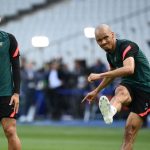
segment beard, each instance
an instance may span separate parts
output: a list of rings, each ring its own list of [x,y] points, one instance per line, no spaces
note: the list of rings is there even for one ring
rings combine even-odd
[[[105,52],[109,52],[110,54],[111,50],[111,49],[107,47],[102,47],[104,48],[101,47]]]
[[[112,48],[111,47],[107,45],[104,45],[100,47],[106,52],[111,53],[112,52]]]
[[[107,52],[109,53],[113,51],[110,49],[104,49],[106,53]]]

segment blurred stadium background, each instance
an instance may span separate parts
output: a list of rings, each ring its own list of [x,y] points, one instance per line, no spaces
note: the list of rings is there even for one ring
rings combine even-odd
[[[101,127],[107,127],[102,122],[102,118],[97,107],[97,101],[91,105],[85,103],[81,105],[80,102],[87,92],[93,89],[99,83],[88,84],[86,78],[90,72],[103,72],[108,69],[105,54],[97,45],[93,36],[87,37],[85,29],[90,28],[92,29],[103,22],[110,25],[118,38],[129,39],[138,43],[150,61],[150,0],[60,0],[0,0],[0,29],[14,34],[19,43],[21,59],[21,72],[22,84],[21,82],[20,110],[18,118],[19,132],[23,142],[23,150],[39,150],[63,150],[76,149],[78,144],[78,150],[87,150],[92,147],[93,150],[103,150],[107,149],[116,150],[122,141],[118,141],[123,133],[122,127],[124,126],[124,121],[128,114],[128,108],[123,108],[122,113],[118,114],[115,119],[116,121],[111,129],[101,129]],[[148,128],[141,131],[141,138],[139,138],[136,146],[136,150],[144,149],[143,144],[146,148],[150,146],[147,141],[150,137]],[[119,81],[117,79],[114,83],[100,93],[99,96],[104,94],[109,97],[113,96],[113,90]],[[44,45],[39,41],[34,46],[33,37],[42,36],[46,38]],[[145,120],[145,128],[150,126],[150,119]],[[2,140],[2,149],[6,149],[5,144],[6,140]],[[43,148],[39,145],[40,141],[46,145]],[[117,127],[121,128],[119,130],[113,129]],[[106,143],[106,138],[110,142]],[[47,125],[46,130],[44,125]]]
[[[94,27],[102,23],[106,23],[112,26],[112,28],[117,34],[119,38],[128,38],[133,40],[139,44],[145,52],[149,59],[150,57],[149,45],[150,39],[149,37],[150,33],[150,4],[149,0],[133,0],[129,1],[115,0],[72,0],[26,0],[22,1],[18,0],[1,0],[1,7],[0,11],[1,19],[1,29],[11,32],[16,35],[21,49],[21,54],[27,57],[28,59],[36,61],[39,65],[42,60],[40,54],[35,55],[40,52],[33,47],[31,43],[31,40],[33,36],[43,35],[48,37],[50,42],[49,46],[44,48],[42,51],[42,57],[45,62],[49,62],[50,59],[60,56],[64,58],[64,61],[70,65],[70,68],[73,64],[73,60],[81,58],[87,60],[90,64],[91,54],[91,50],[95,49],[95,54],[92,54],[97,58],[101,57],[105,61],[104,53],[99,49],[94,40],[92,47],[87,37],[86,39],[83,31],[85,27]]]

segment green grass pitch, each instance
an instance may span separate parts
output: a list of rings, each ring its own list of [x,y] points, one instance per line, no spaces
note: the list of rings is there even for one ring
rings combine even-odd
[[[122,142],[123,132],[124,132],[123,128],[111,128],[89,127],[66,127],[58,126],[60,127],[48,126],[24,126],[19,125],[18,128],[18,133],[21,139],[22,143],[22,150],[119,150],[120,146]],[[146,150],[150,149],[150,130],[148,129],[141,129],[138,135],[134,148],[136,150]],[[0,132],[0,149],[2,150],[6,150],[7,148],[7,142],[5,138],[4,134],[1,127]]]

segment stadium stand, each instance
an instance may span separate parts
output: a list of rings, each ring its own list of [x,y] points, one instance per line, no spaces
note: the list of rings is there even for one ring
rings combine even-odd
[[[3,17],[3,16],[16,14],[19,10],[24,10],[28,9],[32,7],[32,5],[38,4],[42,4],[41,3],[45,1],[43,0],[26,0],[22,1],[18,0],[13,0],[9,1],[5,0],[1,0],[1,7],[2,5],[0,12],[0,16]]]
[[[105,61],[104,53],[100,51],[95,41],[91,41],[84,36],[83,31],[84,27],[90,26],[94,27],[101,23],[107,23],[112,26],[113,29],[117,34],[120,38],[128,38],[133,40],[139,44],[145,52],[149,59],[150,57],[150,47],[148,46],[150,27],[150,0],[128,0],[124,1],[120,0],[91,0],[71,0],[67,0],[61,1],[55,5],[48,5],[47,7],[43,7],[44,3],[52,1],[53,0],[26,0],[22,1],[16,0],[6,1],[8,0],[1,0],[0,13],[1,16],[16,15],[19,11],[24,10],[29,10],[35,8],[32,6],[38,5],[35,12],[29,13],[25,15],[18,19],[12,20],[6,24],[0,24],[1,29],[15,34],[20,44],[21,53],[29,59],[36,61],[39,65],[41,64],[40,60],[42,50],[43,60],[46,62],[55,57],[62,56],[66,62],[72,66],[72,62],[77,58],[85,59],[91,64],[91,54],[96,55],[93,57],[100,57]],[[32,47],[31,42],[31,38],[36,35],[43,35],[47,36],[50,40],[50,46],[43,49],[35,52],[35,48]]]

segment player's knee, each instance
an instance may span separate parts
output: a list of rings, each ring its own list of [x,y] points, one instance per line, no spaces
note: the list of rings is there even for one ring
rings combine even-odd
[[[123,86],[118,86],[120,87],[117,87],[115,92],[116,94],[120,93],[121,94],[125,94],[125,90]]]
[[[16,130],[14,127],[15,126],[10,126],[4,129],[4,130],[6,137],[11,137],[15,134]]]
[[[129,94],[129,93],[125,87],[121,86],[120,86],[118,87],[117,87],[115,91],[115,95],[119,95],[124,97],[124,98],[128,99],[130,95]]]

